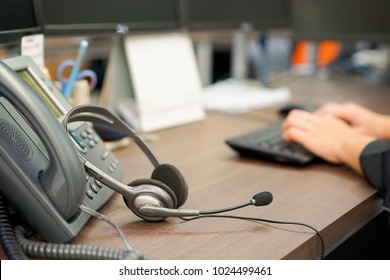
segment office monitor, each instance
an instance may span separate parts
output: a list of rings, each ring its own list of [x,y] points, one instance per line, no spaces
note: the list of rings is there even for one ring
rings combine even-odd
[[[360,40],[377,41],[390,41],[390,1],[386,0],[291,0],[291,6],[293,35],[296,40],[331,40],[354,41]]]
[[[190,30],[196,31],[201,30],[238,29],[242,23],[249,23],[256,29],[261,30],[279,28],[286,28],[290,26],[290,13],[288,0],[183,0],[183,17],[184,25]]]
[[[40,20],[37,13],[35,4],[35,0],[2,0],[0,6],[0,45],[5,44],[12,44],[19,43],[21,38],[24,36],[34,34],[41,32]]]
[[[55,0],[39,0],[40,4],[40,9],[43,15],[44,33],[50,35],[72,35],[98,33],[123,33],[135,31],[176,29],[180,28],[180,10],[178,4],[178,0],[124,0]]]

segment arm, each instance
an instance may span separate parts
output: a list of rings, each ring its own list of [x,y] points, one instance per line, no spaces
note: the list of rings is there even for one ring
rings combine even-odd
[[[343,121],[336,117],[328,114],[323,115],[313,114],[304,111],[294,110],[288,116],[282,127],[282,134],[285,140],[297,142],[301,144],[316,155],[321,157],[330,162],[337,164],[346,164],[360,174],[365,176],[368,180],[380,193],[384,200],[383,206],[390,212],[390,141],[377,140],[371,136],[361,133]]]
[[[390,167],[389,169],[390,161],[390,141],[377,140],[373,142],[366,146],[362,153],[360,157],[360,163],[362,170],[364,174],[368,180],[374,187],[378,189],[382,197],[384,197],[384,206],[386,210],[390,211]]]

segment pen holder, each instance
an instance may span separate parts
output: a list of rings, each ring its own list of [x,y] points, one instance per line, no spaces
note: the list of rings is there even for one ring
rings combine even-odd
[[[88,81],[84,79],[77,81],[74,85],[71,96],[71,101],[72,105],[77,106],[79,105],[90,104],[91,102],[90,90]]]

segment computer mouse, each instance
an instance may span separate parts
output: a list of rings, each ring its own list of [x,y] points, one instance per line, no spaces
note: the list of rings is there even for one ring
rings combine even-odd
[[[278,114],[282,117],[286,117],[289,113],[291,111],[295,109],[303,110],[311,112],[315,110],[311,107],[313,106],[309,106],[302,104],[288,104],[284,106],[280,108],[279,107]]]

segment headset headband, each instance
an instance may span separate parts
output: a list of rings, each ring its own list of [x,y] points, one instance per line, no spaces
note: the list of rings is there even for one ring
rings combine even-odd
[[[160,165],[159,161],[157,159],[140,136],[138,136],[134,130],[108,110],[104,108],[96,106],[88,105],[81,105],[73,108],[64,116],[63,123],[64,128],[68,133],[68,123],[78,121],[85,121],[107,125],[126,135],[130,137],[144,153],[155,168]],[[80,155],[85,163],[86,160]]]

